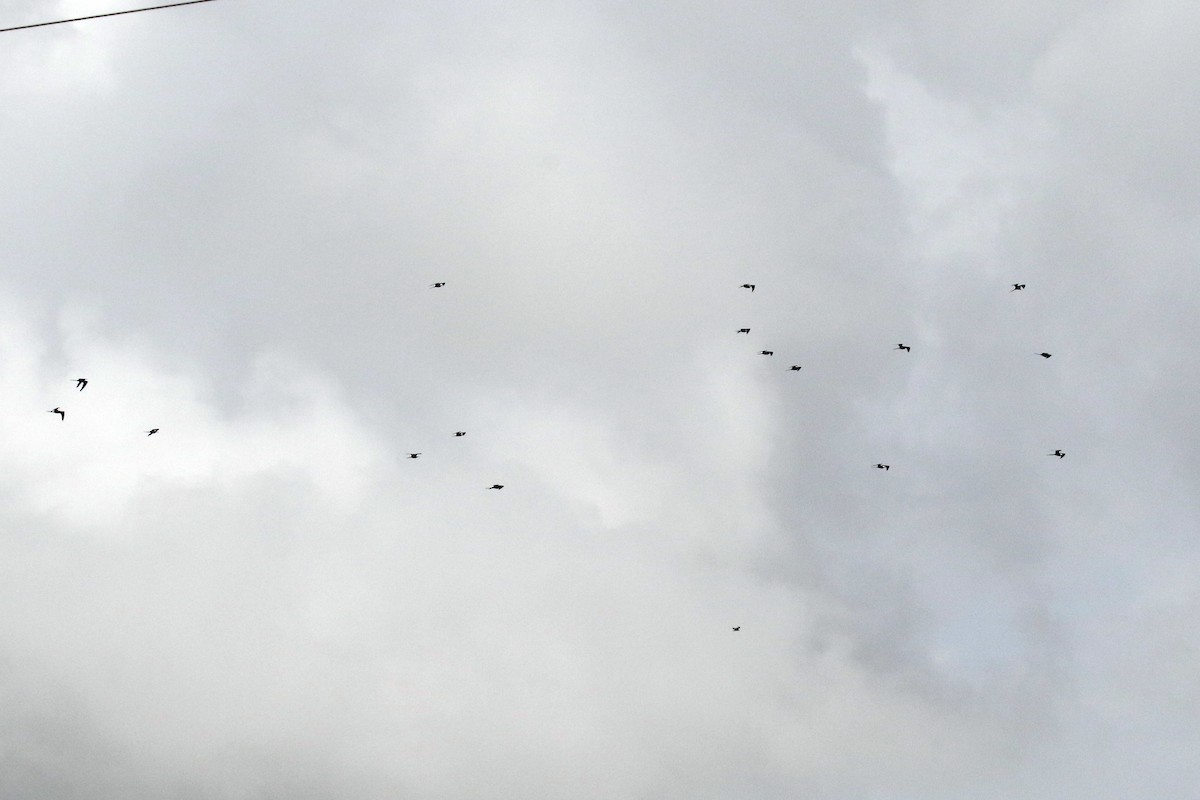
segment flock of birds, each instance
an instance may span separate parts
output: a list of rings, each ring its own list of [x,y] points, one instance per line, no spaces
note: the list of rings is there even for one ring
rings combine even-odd
[[[1025,290],[1026,283],[1013,283],[1009,293]],[[894,350],[911,352],[912,346],[898,342]],[[1066,452],[1061,449],[1057,449],[1046,456],[1065,458]],[[872,466],[881,470],[890,471],[891,465],[883,463],[877,463]],[[756,289],[756,284],[746,283],[740,285],[740,288],[747,289],[753,293]],[[746,327],[737,329],[737,334],[749,334],[752,328]],[[769,350],[760,350],[758,355],[773,356],[775,351]],[[1052,358],[1052,353],[1042,352],[1037,354],[1046,359]],[[792,365],[789,370],[796,371],[801,370],[801,365]],[[736,632],[740,630],[740,626],[736,626],[731,629]]]
[[[79,391],[82,392],[89,382],[87,378],[78,378],[74,380]],[[65,421],[65,411],[59,406],[47,411],[47,413],[53,413],[59,415],[61,421]],[[149,436],[158,433],[160,429],[156,427],[144,432]]]
[[[61,421],[65,421],[65,412],[61,407],[57,406],[47,412],[59,415]],[[76,378],[76,384],[78,391],[82,391],[88,384],[88,380],[84,378]],[[1009,293],[1026,289],[1026,283],[1013,283]],[[893,349],[911,353],[912,347],[903,343],[899,343]],[[1057,449],[1046,455],[1063,459],[1066,454],[1063,450]],[[444,280],[430,284],[429,289],[444,288],[447,284]],[[890,472],[891,464],[877,463],[872,467]],[[755,292],[757,284],[745,283],[739,287]],[[485,488],[489,490],[499,490],[504,488],[504,484],[493,484]],[[411,459],[417,459],[424,453],[420,452],[410,452],[406,455]],[[746,327],[737,329],[736,334],[750,334],[751,328]],[[759,355],[768,356],[774,356],[774,350],[759,350]],[[156,427],[146,431],[147,436],[157,434],[160,429]],[[466,431],[453,431],[454,438],[466,436]],[[795,364],[789,367],[789,371],[800,371],[803,366]],[[1047,359],[1051,357],[1051,353],[1041,351],[1040,356]],[[731,629],[735,632],[740,631],[741,626],[735,626]]]
[[[1009,292],[1023,291],[1026,287],[1026,283],[1013,283]],[[911,353],[912,347],[903,343],[898,343],[894,350],[899,350]],[[1060,449],[1056,449],[1055,451],[1046,455],[1061,458],[1065,457],[1066,453]],[[744,283],[739,288],[749,289],[753,293],[756,289],[756,284]],[[884,470],[890,470],[890,465],[882,463],[876,463],[872,467]],[[750,334],[751,328],[738,328],[737,334]],[[759,355],[773,356],[775,351],[767,350],[760,350]],[[1042,352],[1037,354],[1046,359],[1052,358],[1052,353]],[[792,365],[789,370],[796,371],[801,370],[801,365]]]
[[[433,289],[446,287],[446,282],[442,281],[430,284],[429,288]],[[407,455],[409,459],[417,459],[424,453],[420,452],[409,452]],[[504,488],[504,484],[494,484],[485,488],[489,490],[500,490]],[[466,436],[466,431],[456,431],[452,434],[456,438]]]

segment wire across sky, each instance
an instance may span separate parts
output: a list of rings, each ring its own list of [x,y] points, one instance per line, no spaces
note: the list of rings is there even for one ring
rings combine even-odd
[[[32,28],[61,24],[80,21],[142,12],[209,2],[214,0],[185,0],[177,2],[161,5],[92,15],[17,26],[4,28],[0,28],[0,33]]]

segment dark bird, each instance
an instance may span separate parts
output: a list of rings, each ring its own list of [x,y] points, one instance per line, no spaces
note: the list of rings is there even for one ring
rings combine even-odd
[[[418,458],[422,453],[417,452],[419,453],[409,453],[407,454],[409,458],[414,459]]]
[[[431,283],[430,288],[440,288],[445,286],[447,282],[436,282],[432,284]]]
[[[757,285],[753,284],[745,283],[740,286],[740,288],[747,288],[751,290],[752,292],[755,290],[756,286]]]
[[[79,391],[81,391],[87,386],[88,380],[83,378],[77,378],[76,381]]]
[[[890,470],[890,465],[883,464],[881,463],[877,463],[874,467],[879,469]]]
[[[775,352],[767,350],[764,350],[759,352],[759,354],[769,356],[773,356]]]
[[[58,407],[56,407],[53,409],[48,411],[48,413],[54,413],[59,414],[61,419],[65,422],[65,411]]]
[[[731,629],[734,631],[740,631],[740,626],[736,626]]]
[[[496,484],[486,488],[490,489],[494,489],[498,490],[504,488],[504,485]]]
[[[1061,450],[1057,450],[1052,453],[1046,455],[1051,456],[1056,456],[1060,458],[1065,457],[1066,453]]]
[[[147,431],[146,432],[147,436],[149,436],[159,432],[160,428],[154,428]]]
[[[455,437],[461,437],[466,435],[466,431],[457,431],[453,433]]]
[[[1040,356],[1047,359],[1051,357],[1051,353],[1041,352],[1043,353],[1039,353]]]
[[[907,351],[911,351],[911,346],[903,345],[905,344],[901,343],[894,349]]]
[[[749,328],[742,328],[737,330],[737,333],[741,334],[743,333],[747,334],[749,333],[751,329]]]
[[[1017,291],[1025,289],[1026,285],[1027,284],[1019,283],[1012,284],[1013,288],[1009,292]]]
[[[790,367],[790,371],[799,371],[803,368],[799,365],[793,365]]]

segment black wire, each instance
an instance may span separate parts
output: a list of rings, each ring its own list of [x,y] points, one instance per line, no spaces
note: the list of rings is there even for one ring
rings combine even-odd
[[[208,2],[213,0],[183,0],[182,2],[178,2],[150,7],[86,16],[76,18],[24,25],[6,28],[0,28],[0,33],[18,30],[66,23],[141,12],[194,4]]]

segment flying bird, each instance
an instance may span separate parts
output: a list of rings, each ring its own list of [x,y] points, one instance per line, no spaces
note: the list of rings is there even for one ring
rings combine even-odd
[[[1014,291],[1024,290],[1027,284],[1019,283],[1015,283],[1011,285],[1014,287],[1010,291],[1010,293]]]
[[[466,435],[466,431],[457,431],[453,433],[455,437],[461,437]]]
[[[422,453],[417,452],[419,453],[409,453],[407,454],[409,458],[414,459],[418,458]]]
[[[759,352],[760,355],[773,356],[775,352],[768,350],[764,350]]]
[[[874,467],[879,469],[890,470],[890,465],[882,464],[883,463],[878,463],[874,465]]]
[[[894,349],[907,351],[911,351],[911,346],[903,345],[905,344],[901,343]]]
[[[736,626],[731,629],[734,631],[740,631],[740,626]]]
[[[56,407],[53,409],[48,411],[47,413],[55,413],[60,415],[61,420],[65,421],[65,411],[58,407]]]
[[[147,436],[149,436],[159,432],[160,428],[154,428],[147,431],[146,432]]]
[[[1065,457],[1066,453],[1060,449],[1053,452],[1054,453],[1046,454],[1049,456],[1056,456],[1060,458]]]
[[[756,286],[757,285],[753,284],[745,283],[740,286],[740,288],[747,288],[751,290],[752,292],[755,290]]]
[[[436,282],[432,284],[431,284],[429,288],[440,288],[445,286],[447,282]]]
[[[486,488],[490,489],[488,490],[492,489],[499,490],[504,488],[504,485],[496,484]]]
[[[1047,359],[1051,357],[1051,354],[1046,352],[1041,352],[1043,353],[1039,353],[1040,356]]]
[[[737,333],[741,334],[743,333],[747,334],[750,333],[751,328],[742,328],[737,330]]]
[[[803,368],[799,365],[793,365],[790,367],[790,371],[799,371]]]
[[[87,386],[88,380],[84,378],[79,378],[75,381],[80,392]]]

